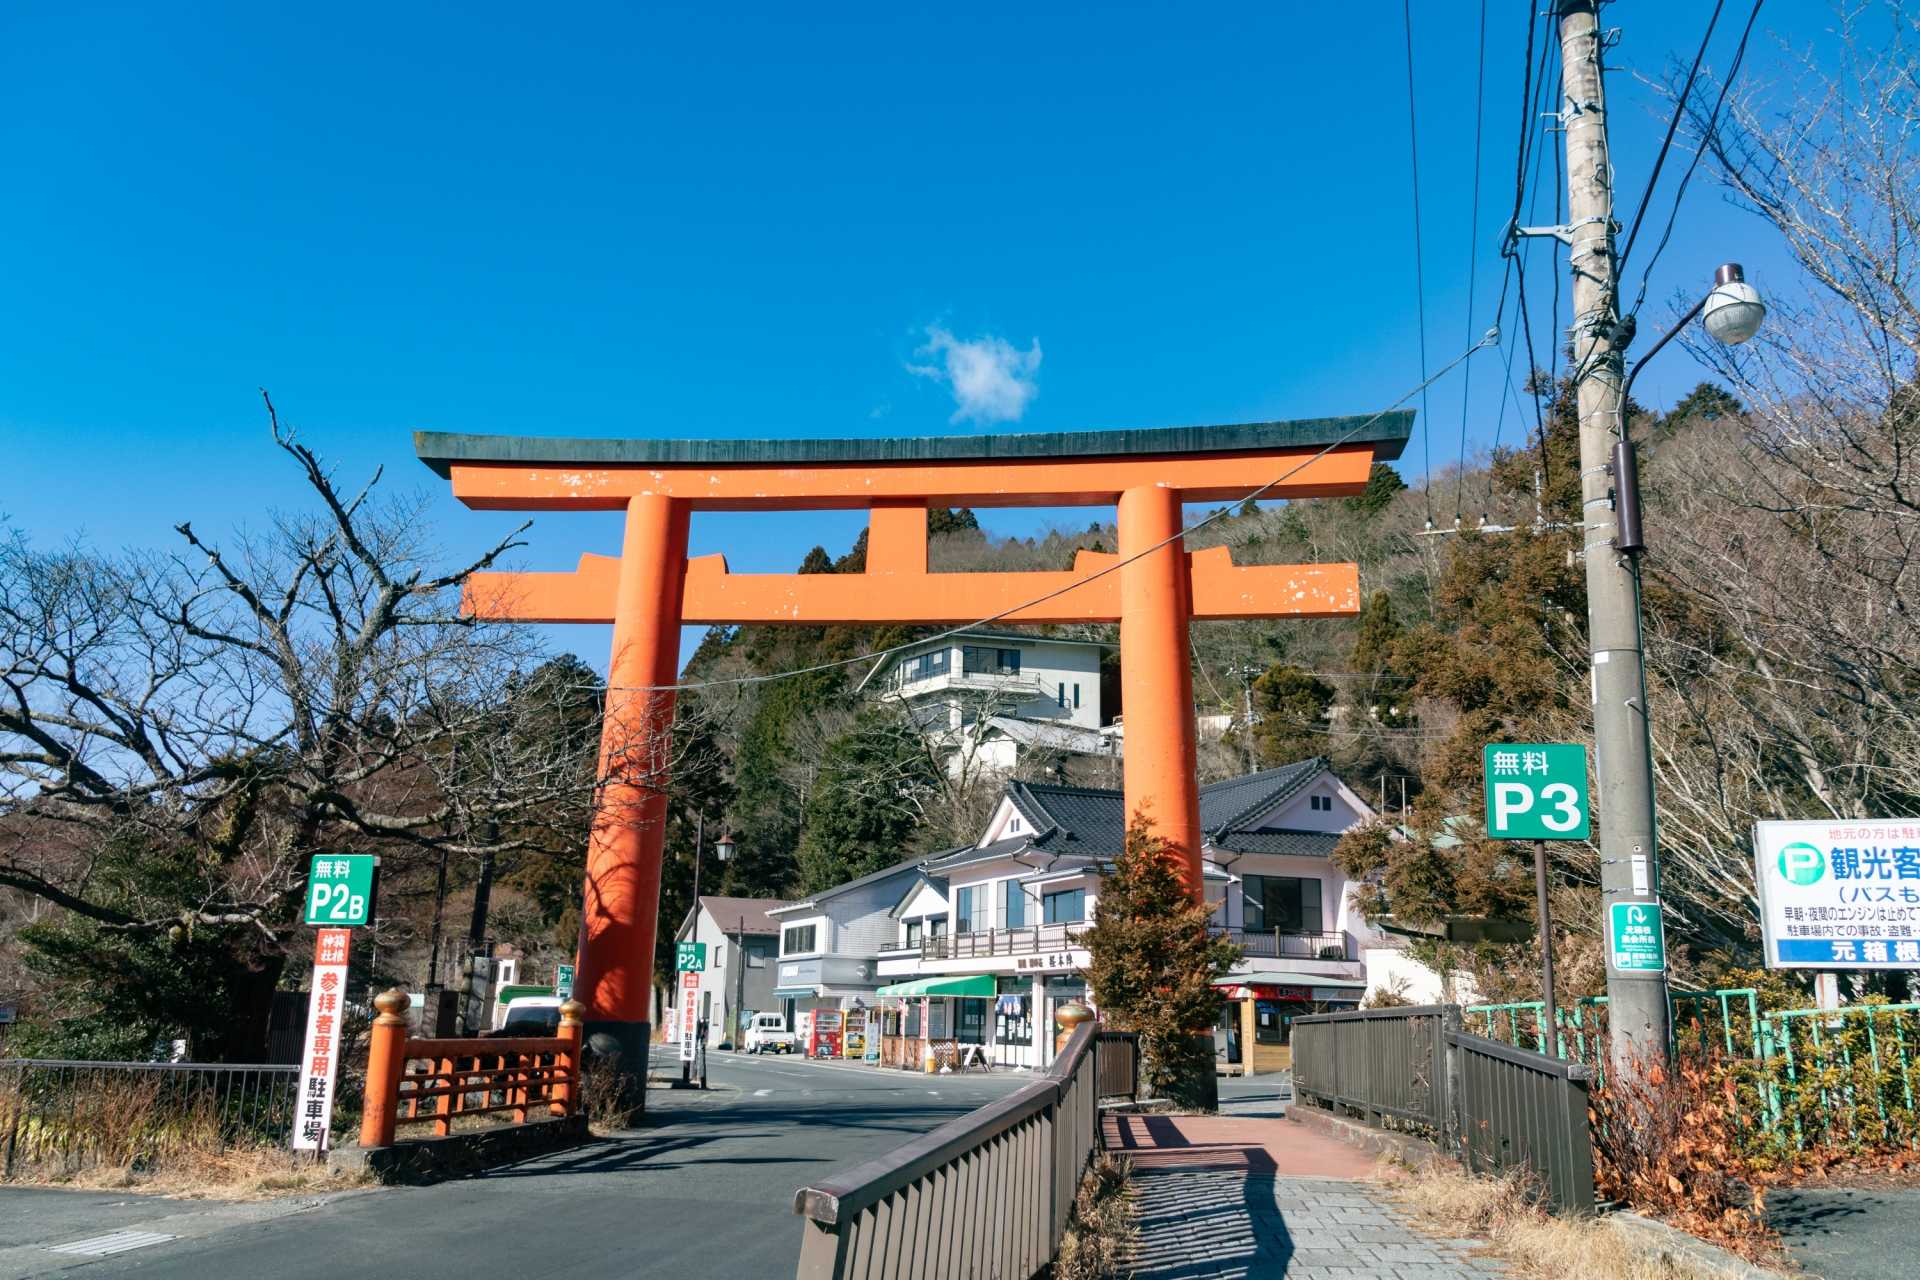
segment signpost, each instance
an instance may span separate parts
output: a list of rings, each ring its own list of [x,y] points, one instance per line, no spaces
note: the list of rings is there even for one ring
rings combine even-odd
[[[1484,747],[1483,768],[1486,827],[1489,838],[1533,841],[1538,921],[1542,958],[1543,1002],[1543,1039],[1557,1055],[1558,1027],[1551,940],[1551,926],[1545,841],[1549,839],[1587,839],[1591,829],[1591,801],[1589,792],[1586,747],[1576,744],[1489,744]]]
[[[1663,918],[1659,903],[1611,903],[1608,908],[1608,942],[1612,965],[1616,970],[1632,972],[1657,972],[1665,970]]]
[[[1766,966],[1773,968],[1876,970],[1920,969],[1920,819],[1773,821],[1756,823],[1753,843]]]
[[[575,978],[575,965],[568,963],[561,963],[556,966],[555,995],[564,1001],[572,998]]]
[[[300,1063],[299,1089],[292,1142],[294,1150],[324,1151],[327,1147],[337,1074],[351,934],[347,928],[329,928],[318,931],[305,1038]]]
[[[681,993],[678,1023],[679,1045],[679,1059],[683,1064],[683,1076],[690,1072],[690,1065],[696,1060],[699,1023],[696,1004],[699,994],[699,971],[687,970],[681,973]]]
[[[683,973],[691,972],[696,973],[704,972],[706,965],[706,944],[699,942],[683,942],[676,943],[676,971]]]
[[[329,928],[349,928],[367,925],[373,919],[379,858],[372,855],[323,855],[314,856],[310,865],[306,900],[305,923],[310,926]]]

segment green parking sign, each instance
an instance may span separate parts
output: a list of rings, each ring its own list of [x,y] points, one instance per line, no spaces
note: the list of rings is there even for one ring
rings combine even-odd
[[[676,947],[676,971],[698,973],[705,971],[706,944],[697,942],[677,942]]]
[[[1492,839],[1561,840],[1587,839],[1591,830],[1586,747],[1576,744],[1487,744],[1483,753],[1486,832]]]
[[[1658,903],[1609,903],[1608,921],[1609,925],[1608,938],[1611,964],[1615,970],[1630,972],[1657,972],[1665,969],[1662,910]]]
[[[306,896],[305,923],[311,926],[334,927],[354,927],[367,925],[373,917],[379,857],[371,855],[322,854],[314,857],[310,865]]]

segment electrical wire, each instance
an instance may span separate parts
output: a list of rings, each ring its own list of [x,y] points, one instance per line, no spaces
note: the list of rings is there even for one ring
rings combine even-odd
[[[982,618],[900,644],[797,669],[746,676],[679,682],[670,684],[603,686],[606,692],[657,692],[757,685],[830,671],[884,658],[928,642],[956,637],[1059,597],[1117,571],[1230,515],[1238,504],[1217,509],[1166,538],[1066,584]],[[1382,409],[1352,427],[1308,457],[1248,494],[1249,499],[1256,500],[1343,444],[1469,360],[1476,353],[1499,342],[1500,330],[1491,327],[1482,338],[1440,369]]]
[[[1679,96],[1637,208],[1633,216],[1626,246],[1615,261],[1616,289],[1619,274],[1623,270],[1637,240],[1649,203],[1657,184],[1683,114],[1726,0],[1716,0],[1709,22]]]
[[[1432,423],[1429,400],[1423,384],[1427,377],[1427,353],[1424,299],[1424,280],[1416,108],[1410,0],[1403,0],[1403,29],[1405,40],[1407,100],[1408,108],[1415,278],[1421,376],[1423,380],[1421,420],[1425,475],[1423,490],[1428,528],[1433,527],[1431,453]]]
[[[1636,316],[1644,301],[1651,273],[1670,240],[1684,195],[1717,130],[1717,123],[1726,98],[1739,73],[1756,21],[1765,0],[1755,0],[1726,76],[1722,80],[1721,88],[1692,160],[1680,179],[1662,235],[1642,274],[1634,304],[1629,313]],[[1684,100],[1675,106],[1677,111],[1684,106]]]
[[[1486,41],[1486,0],[1481,0],[1479,50],[1477,67],[1474,162],[1469,240],[1469,279],[1467,295],[1467,327],[1469,340],[1473,334],[1476,279],[1477,273],[1482,142],[1485,97],[1484,88]],[[1456,480],[1456,526],[1461,522],[1464,501],[1468,423],[1472,367],[1469,363],[1463,374],[1459,468]]]

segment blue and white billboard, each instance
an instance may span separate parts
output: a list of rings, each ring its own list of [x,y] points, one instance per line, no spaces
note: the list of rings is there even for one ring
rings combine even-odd
[[[1775,968],[1844,969],[1920,969],[1920,818],[1846,821],[1774,821],[1755,824],[1755,866],[1767,967]]]

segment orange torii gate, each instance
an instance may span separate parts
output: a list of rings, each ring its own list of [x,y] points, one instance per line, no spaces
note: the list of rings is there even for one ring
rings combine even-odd
[[[1235,567],[1225,547],[1186,553],[1181,537],[1183,503],[1238,502],[1270,483],[1266,498],[1305,498],[1359,493],[1376,458],[1397,457],[1411,429],[1410,411],[1366,417],[1127,431],[858,440],[634,440],[415,433],[416,453],[475,509],[626,511],[621,555],[583,555],[575,572],[477,573],[467,587],[467,608],[478,617],[614,624],[601,759],[603,791],[590,834],[576,990],[596,1043],[645,1058],[665,816],[664,757],[683,624],[965,624],[989,618],[1009,623],[1119,622],[1125,716],[1124,801],[1128,813],[1144,812],[1183,862],[1194,894],[1200,894],[1201,851],[1189,634],[1191,620],[1340,616],[1359,610],[1358,570],[1351,564]],[[931,573],[927,563],[927,508],[931,507],[1118,506],[1118,554],[1080,553],[1066,572]],[[867,509],[870,515],[866,570],[858,575],[734,574],[719,555],[687,558],[692,511]],[[633,746],[652,756],[645,787],[611,765]]]

